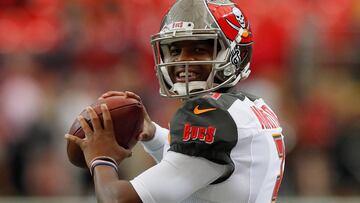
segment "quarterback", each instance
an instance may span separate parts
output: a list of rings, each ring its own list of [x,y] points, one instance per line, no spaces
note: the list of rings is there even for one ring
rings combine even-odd
[[[248,19],[238,5],[228,0],[178,0],[165,15],[161,24],[159,33],[152,36],[151,42],[153,47],[156,73],[160,84],[160,94],[165,97],[182,99],[183,104],[175,113],[169,124],[169,129],[161,127],[151,120],[145,109],[144,129],[138,138],[146,150],[158,163],[130,181],[118,179],[118,164],[132,153],[116,144],[111,117],[106,105],[102,105],[103,124],[92,109],[88,108],[93,128],[92,130],[83,118],[78,117],[87,137],[83,139],[67,134],[66,138],[80,146],[84,153],[87,164],[94,179],[96,195],[99,202],[192,203],[268,203],[275,202],[282,178],[285,160],[285,149],[282,132],[277,116],[261,98],[234,90],[237,84],[249,76],[252,51],[252,33]],[[135,93],[110,91],[104,94],[101,98],[117,95],[123,95],[141,100]]]

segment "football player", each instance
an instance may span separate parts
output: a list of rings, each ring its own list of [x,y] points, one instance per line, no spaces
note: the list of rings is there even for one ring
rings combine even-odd
[[[170,123],[170,129],[163,128],[153,122],[145,111],[144,129],[139,137],[146,150],[158,163],[130,181],[118,180],[118,164],[124,159],[130,156],[131,152],[121,147],[116,143],[110,114],[105,104],[101,106],[104,119],[102,124],[94,111],[89,106],[88,110],[94,130],[93,131],[81,116],[79,120],[87,136],[84,140],[71,135],[66,135],[67,139],[76,143],[81,147],[94,181],[96,193],[99,202],[137,202],[162,203],[185,202],[193,203],[208,202],[231,203],[266,203],[275,202],[283,174],[285,157],[282,130],[276,115],[262,99],[237,91],[233,88],[238,82],[247,78],[250,73],[250,62],[252,51],[252,33],[249,22],[238,5],[228,0],[178,0],[165,15],[159,33],[153,36],[151,41],[153,48],[157,75],[160,85],[160,94],[166,97],[183,99],[183,104],[174,115]],[[110,91],[100,98],[116,95],[123,95],[141,100],[135,93]]]

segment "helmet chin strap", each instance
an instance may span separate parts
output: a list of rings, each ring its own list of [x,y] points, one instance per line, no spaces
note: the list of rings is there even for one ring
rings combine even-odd
[[[250,63],[248,63],[238,76],[237,76],[235,80],[229,83],[224,85],[223,87],[232,87],[236,85],[240,80],[244,80],[249,76],[251,72],[250,67]]]
[[[250,67],[250,61],[244,68],[241,72],[240,74],[241,76],[241,80],[248,78],[248,76],[249,76],[251,72]]]
[[[193,90],[197,90],[197,91],[201,90],[206,90],[208,85],[206,81],[192,81],[188,83],[189,92],[190,94]],[[186,88],[187,83],[175,83],[171,89],[170,91],[177,92],[179,96],[180,95],[187,95]]]

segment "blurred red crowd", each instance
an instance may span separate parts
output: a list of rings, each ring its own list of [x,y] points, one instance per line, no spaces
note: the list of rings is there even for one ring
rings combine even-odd
[[[162,16],[174,0],[146,0],[129,2],[124,0],[106,0],[102,1],[90,0],[63,1],[57,0],[2,0],[0,4],[0,53],[24,52],[37,53],[51,52],[67,44],[72,44],[75,53],[79,62],[91,64],[98,63],[99,66],[108,65],[115,62],[120,53],[126,51],[129,47],[143,52],[141,56],[151,61],[150,46],[149,42],[150,36],[158,31],[160,21]],[[251,20],[252,28],[255,34],[254,65],[272,63],[281,69],[287,61],[287,54],[293,46],[294,40],[309,32],[320,32],[319,44],[325,44],[326,48],[340,50],[345,46],[349,37],[353,19],[356,14],[354,7],[358,7],[356,0],[339,0],[327,1],[317,0],[311,1],[305,0],[279,1],[275,0],[261,1],[237,1]],[[259,44],[260,49],[255,49]]]

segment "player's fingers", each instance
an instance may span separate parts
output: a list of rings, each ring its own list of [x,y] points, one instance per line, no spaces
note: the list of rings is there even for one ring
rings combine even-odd
[[[125,92],[119,91],[109,91],[104,94],[107,96],[120,96],[125,95]]]
[[[125,91],[126,97],[134,98],[135,99],[139,101],[141,101],[140,95],[139,97],[138,95],[134,93],[129,91]]]
[[[81,126],[85,134],[85,136],[90,135],[94,132],[92,130],[91,128],[85,119],[82,115],[79,115],[77,118],[80,123]]]
[[[105,98],[111,96],[113,91],[109,91],[105,93],[99,98]]]
[[[102,99],[113,96],[124,96],[125,94],[124,92],[116,91],[109,91],[103,94],[103,95],[98,98],[101,99]]]
[[[101,108],[104,121],[104,129],[113,131],[113,124],[110,112],[108,109],[107,105],[104,102],[102,105],[101,103]]]
[[[65,140],[66,139],[72,142],[73,142],[79,146],[81,146],[81,145],[83,141],[82,139],[73,135],[67,134],[65,134],[64,138],[65,136]]]
[[[89,106],[86,109],[88,114],[90,117],[93,127],[94,131],[98,131],[102,129],[101,122],[97,114],[93,108]]]

